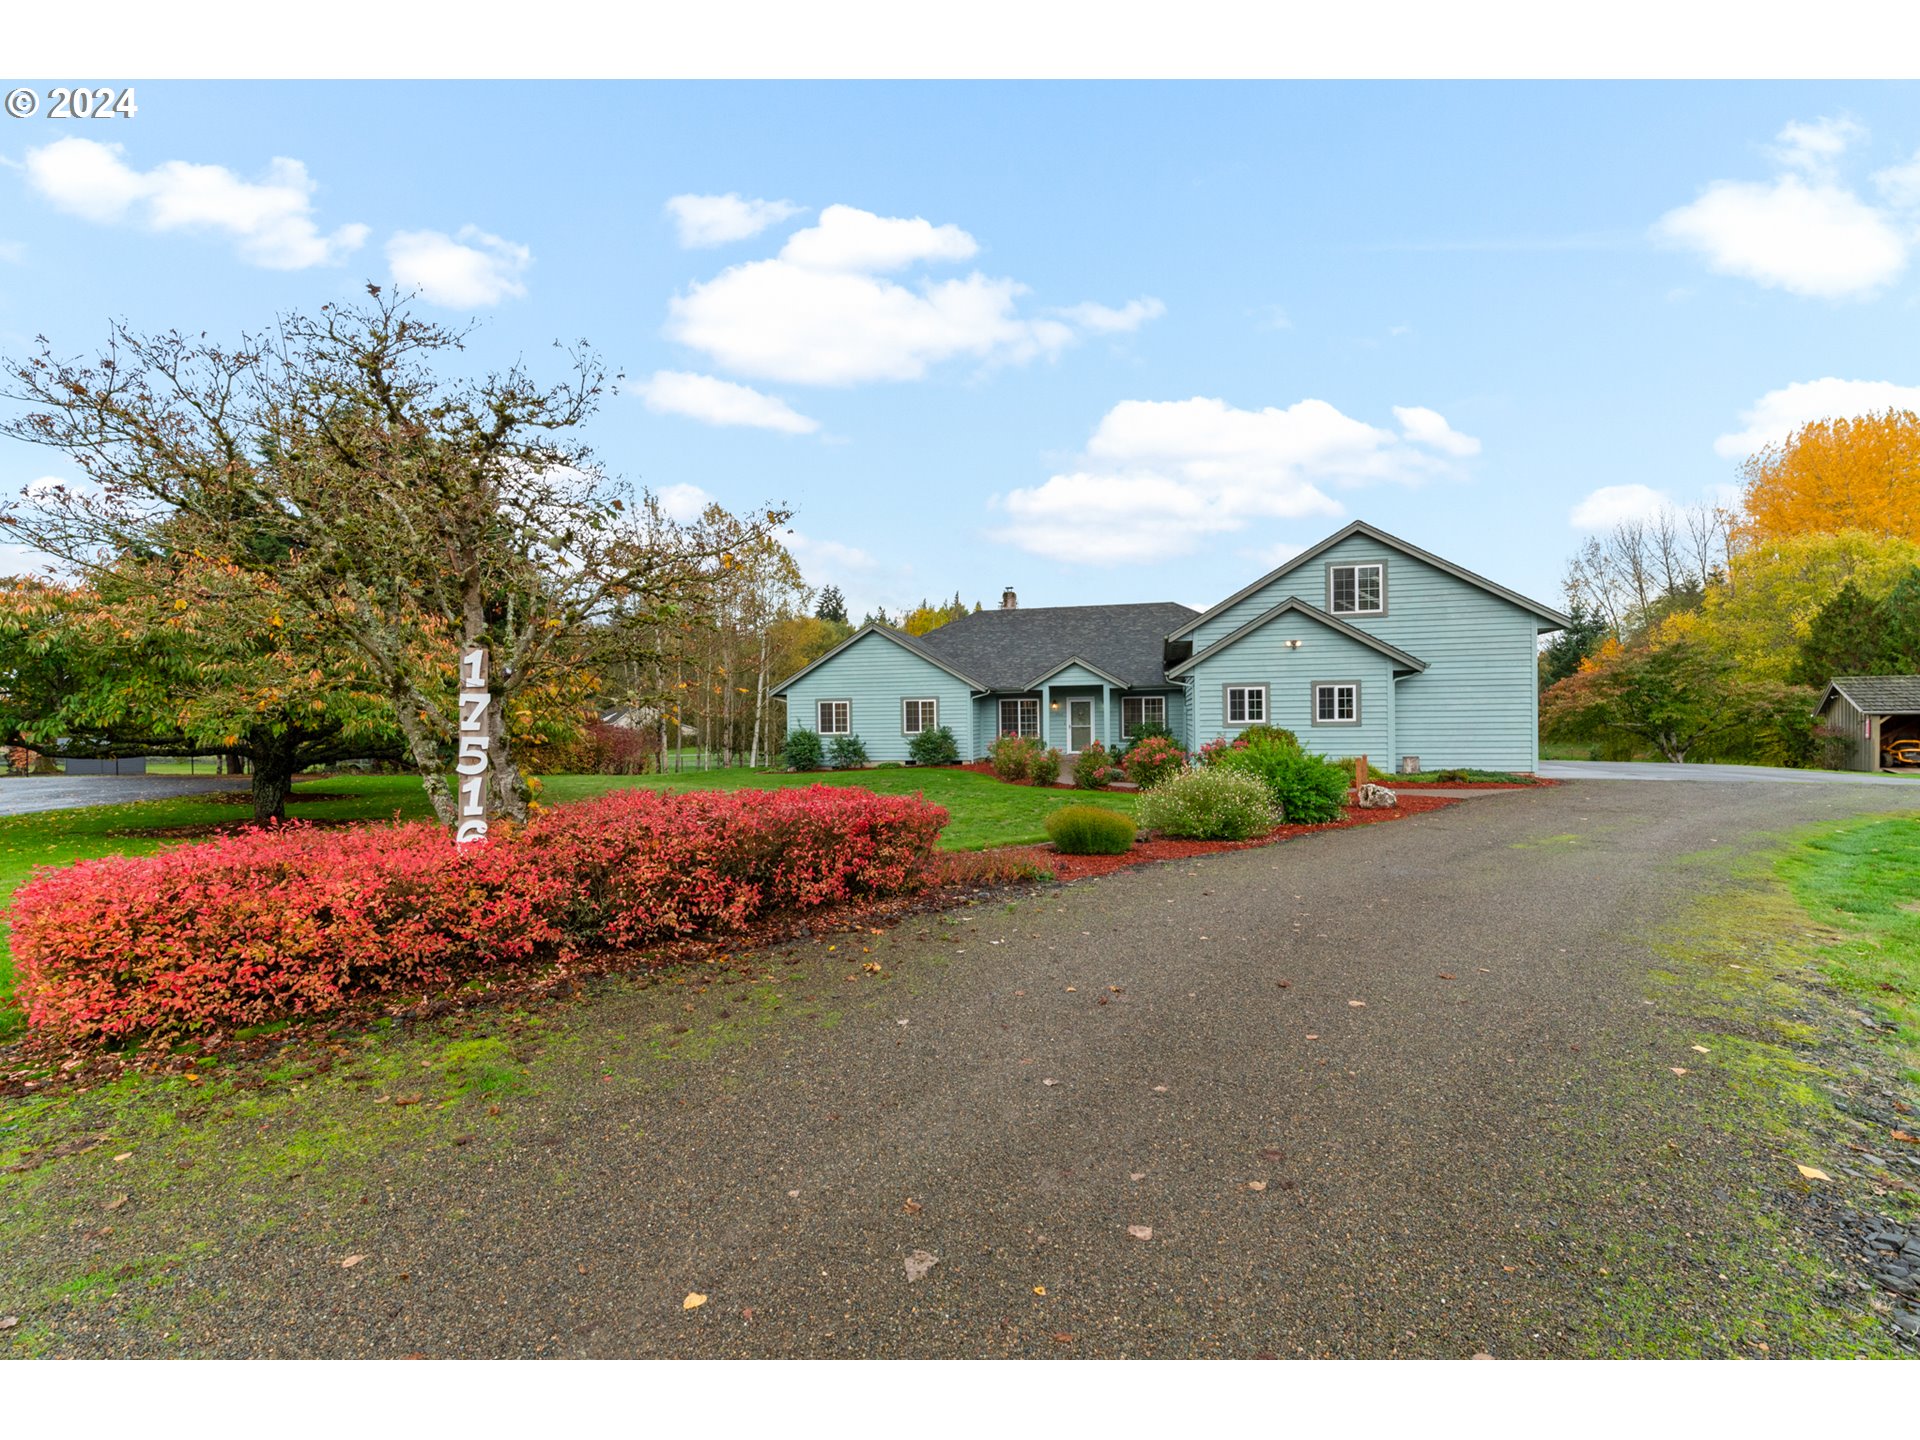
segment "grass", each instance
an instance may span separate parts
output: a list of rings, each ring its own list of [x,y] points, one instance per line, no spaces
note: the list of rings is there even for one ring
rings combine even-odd
[[[1820,832],[1789,849],[1777,862],[1777,874],[1810,917],[1837,937],[1815,951],[1815,962],[1826,978],[1881,1024],[1893,1026],[1905,1076],[1910,1083],[1920,1083],[1920,823],[1911,817],[1846,823]]]
[[[957,769],[896,768],[794,775],[736,768],[660,776],[558,775],[543,778],[542,800],[558,804],[590,798],[609,790],[634,786],[669,790],[771,788],[814,783],[861,786],[884,794],[920,794],[949,810],[952,818],[940,841],[942,849],[964,851],[1044,841],[1046,816],[1069,804],[1096,804],[1131,815],[1135,797],[1131,792],[1096,793],[1005,785],[989,776]],[[248,818],[250,810],[192,796],[0,818],[0,913],[37,866],[57,866],[100,856],[148,854],[189,837],[131,833],[230,823]],[[416,776],[328,776],[302,780],[296,786],[291,816],[306,821],[426,820],[433,814]],[[0,926],[0,998],[13,993],[12,959]],[[12,1038],[22,1024],[17,1013],[0,1007],[0,1043]],[[233,777],[236,792],[246,789],[246,777]],[[302,792],[339,798],[307,800]]]

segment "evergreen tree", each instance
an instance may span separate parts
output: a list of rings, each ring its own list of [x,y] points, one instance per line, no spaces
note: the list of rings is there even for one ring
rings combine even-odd
[[[1908,570],[1896,583],[1879,608],[1883,625],[1879,673],[1907,675],[1920,674],[1920,566]]]
[[[1542,684],[1544,688],[1576,672],[1581,662],[1596,651],[1609,633],[1609,627],[1601,616],[1586,609],[1581,601],[1575,600],[1569,609],[1570,625],[1555,636],[1542,653]]]
[[[843,625],[849,622],[844,594],[837,586],[829,584],[820,591],[816,605],[815,618]]]
[[[1800,645],[1788,682],[1823,687],[1833,676],[1884,673],[1885,626],[1881,610],[1849,579],[1818,612]]]

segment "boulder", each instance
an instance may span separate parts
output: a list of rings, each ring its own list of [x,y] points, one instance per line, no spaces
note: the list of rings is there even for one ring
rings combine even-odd
[[[1355,803],[1361,808],[1373,809],[1392,808],[1397,805],[1397,794],[1382,784],[1368,783],[1357,790]]]

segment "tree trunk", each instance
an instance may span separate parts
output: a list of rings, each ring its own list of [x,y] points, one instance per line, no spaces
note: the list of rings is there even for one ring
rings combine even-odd
[[[253,751],[252,794],[254,823],[261,824],[283,821],[296,767],[292,747],[269,746]]]
[[[757,768],[761,763],[761,743],[765,710],[765,695],[767,678],[768,629],[763,623],[761,635],[760,653],[756,687],[755,709],[750,758],[750,765]]]
[[[530,788],[511,756],[505,697],[496,692],[488,709],[490,745],[488,750],[489,774],[493,780],[489,810],[523,824],[529,819]]]
[[[404,680],[395,679],[388,688],[396,719],[406,741],[409,756],[418,774],[439,823],[450,830],[455,827],[458,817],[457,800],[448,781],[440,746],[422,718],[416,698]]]

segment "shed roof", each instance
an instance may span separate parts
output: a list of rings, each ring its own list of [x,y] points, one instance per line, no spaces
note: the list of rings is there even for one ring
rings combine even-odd
[[[1892,676],[1840,676],[1832,679],[1820,702],[1823,709],[1836,690],[1865,715],[1920,714],[1920,675],[1896,675]]]

